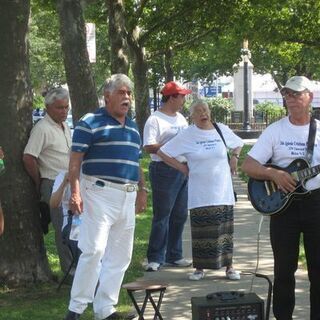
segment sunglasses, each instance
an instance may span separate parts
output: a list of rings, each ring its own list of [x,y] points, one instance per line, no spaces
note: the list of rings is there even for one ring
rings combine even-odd
[[[308,90],[300,91],[301,92],[297,91],[293,91],[283,90],[281,93],[284,98],[292,97],[295,98],[301,97],[304,93],[309,92]]]

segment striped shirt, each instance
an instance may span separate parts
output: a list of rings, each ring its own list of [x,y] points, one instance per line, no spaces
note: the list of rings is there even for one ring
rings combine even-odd
[[[81,118],[74,131],[72,145],[72,151],[84,153],[82,165],[82,173],[88,175],[95,176],[101,179],[110,180],[122,183],[137,183],[139,179],[139,162],[141,139],[136,124],[130,119],[126,117],[125,126],[122,125],[108,113],[105,107],[97,109],[94,113],[89,113]]]

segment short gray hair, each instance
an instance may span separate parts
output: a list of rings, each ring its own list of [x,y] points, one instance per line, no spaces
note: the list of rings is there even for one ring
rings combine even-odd
[[[45,105],[48,106],[52,104],[57,100],[69,100],[69,91],[64,88],[61,87],[52,89],[46,94],[45,99]]]
[[[210,111],[208,104],[205,100],[201,99],[196,99],[198,100],[194,100],[191,104],[189,108],[189,113],[191,117],[194,113],[196,107],[201,105],[202,107],[202,105],[206,106],[209,110]]]
[[[110,78],[106,79],[104,86],[104,92],[112,92],[117,89],[123,86],[125,86],[129,88],[132,91],[134,87],[133,83],[127,75],[118,73],[120,74],[113,74]]]

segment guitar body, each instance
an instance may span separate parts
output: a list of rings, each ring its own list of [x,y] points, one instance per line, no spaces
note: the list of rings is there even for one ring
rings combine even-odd
[[[303,188],[303,181],[297,181],[297,189],[293,192],[289,193],[285,193],[278,189],[276,185],[272,181],[262,180],[257,180],[251,177],[248,182],[248,190],[249,198],[254,208],[259,212],[264,215],[269,216],[274,214],[279,213],[285,209],[290,203],[293,199],[311,192]],[[271,164],[264,165],[267,167],[272,167],[281,170],[285,171],[293,175],[296,172],[304,169],[309,168],[308,162],[303,159],[295,159],[287,168],[281,168],[277,166]]]

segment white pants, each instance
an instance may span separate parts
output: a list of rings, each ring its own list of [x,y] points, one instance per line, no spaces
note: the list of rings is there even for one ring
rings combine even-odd
[[[131,259],[132,254],[135,220],[135,208],[136,192],[128,192],[108,187],[102,187],[98,186],[93,182],[84,179],[81,180],[81,194],[84,206],[84,210],[82,222],[80,229],[80,233],[78,245],[82,252],[79,260],[74,279],[71,292],[71,298],[69,306],[69,310],[77,313],[82,314],[89,303],[93,302],[93,306],[96,319],[104,319],[115,311],[114,305],[117,304],[122,281]],[[95,294],[98,280],[99,284]]]

